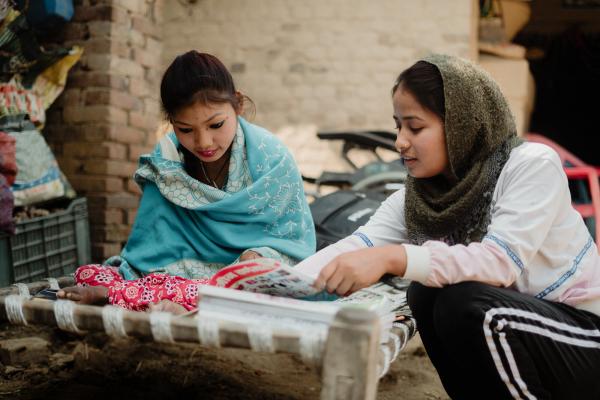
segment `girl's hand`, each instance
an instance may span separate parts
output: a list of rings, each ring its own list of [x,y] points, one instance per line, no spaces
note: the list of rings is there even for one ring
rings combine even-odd
[[[254,259],[261,258],[262,256],[258,253],[254,251],[249,250],[245,250],[239,258],[239,261],[246,261]]]
[[[60,289],[57,293],[57,299],[66,299],[78,302],[82,304],[106,304],[108,301],[108,288],[103,286],[73,286]]]
[[[348,295],[358,290],[376,283],[384,274],[389,273],[402,276],[406,268],[406,253],[403,245],[391,245],[387,246],[368,248],[346,253],[337,257],[325,266],[321,271],[319,276],[315,282],[314,287],[326,289],[330,293],[334,292],[341,296]]]

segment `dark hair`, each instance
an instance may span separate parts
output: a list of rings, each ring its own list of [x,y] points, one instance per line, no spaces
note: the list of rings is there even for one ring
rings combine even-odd
[[[165,72],[162,78],[160,90],[163,111],[168,119],[172,118],[177,112],[183,108],[198,102],[205,104],[214,103],[230,103],[235,110],[239,110],[244,104],[246,100],[253,103],[248,97],[238,95],[231,74],[219,59],[212,55],[192,50],[176,57]]]
[[[415,96],[418,102],[425,108],[433,112],[444,122],[445,118],[445,101],[443,80],[440,72],[436,66],[426,61],[418,61],[399,75],[392,89],[392,96],[401,85]]]

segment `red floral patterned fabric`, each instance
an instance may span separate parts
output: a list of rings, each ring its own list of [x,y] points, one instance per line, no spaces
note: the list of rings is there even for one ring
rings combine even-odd
[[[169,300],[181,305],[189,311],[197,309],[198,284],[208,284],[208,279],[187,279],[160,273],[152,273],[142,278],[135,280],[126,280],[122,278],[115,267],[93,264],[79,267],[75,274],[75,280],[78,286],[103,286],[108,288],[108,300],[110,304],[120,306],[126,309],[137,311],[145,311],[150,304],[159,302],[163,300]]]

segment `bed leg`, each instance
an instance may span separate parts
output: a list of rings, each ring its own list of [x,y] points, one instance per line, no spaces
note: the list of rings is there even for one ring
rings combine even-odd
[[[377,374],[377,355],[380,333],[379,320],[374,312],[357,309],[342,309],[337,314],[328,334],[323,361],[321,400],[372,400],[376,398],[378,381]]]

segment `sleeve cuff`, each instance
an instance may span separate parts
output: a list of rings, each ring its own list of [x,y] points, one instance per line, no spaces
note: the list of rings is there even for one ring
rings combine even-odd
[[[405,244],[405,248],[407,259],[407,264],[404,278],[419,282],[424,284],[429,276],[432,269],[430,262],[430,251],[427,247]]]

